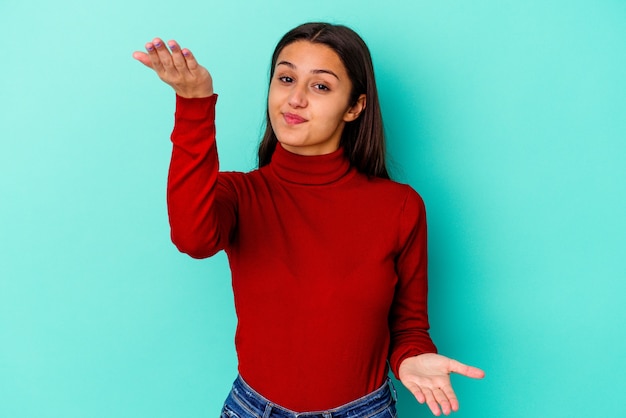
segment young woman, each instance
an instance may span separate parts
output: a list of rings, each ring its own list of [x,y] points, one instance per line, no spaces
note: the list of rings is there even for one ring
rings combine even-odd
[[[209,71],[199,65],[190,51],[171,41],[166,44],[158,37],[146,45],[147,53],[137,51],[133,57],[152,69],[177,92],[175,126],[172,134],[173,150],[168,180],[168,206],[172,239],[180,250],[196,258],[208,257],[223,249],[229,257],[238,323],[236,340],[240,372],[223,408],[222,416],[251,417],[290,417],[311,412],[320,417],[395,417],[395,402],[387,375],[389,367],[421,404],[426,402],[435,416],[458,410],[458,402],[449,379],[451,372],[481,379],[483,371],[437,354],[428,333],[426,224],[423,201],[411,187],[391,181],[386,170],[383,128],[370,53],[360,37],[347,27],[322,23],[308,23],[291,30],[280,40],[272,57],[267,108],[267,127],[259,149],[259,168],[249,173],[219,172],[215,138],[214,116],[216,100]]]

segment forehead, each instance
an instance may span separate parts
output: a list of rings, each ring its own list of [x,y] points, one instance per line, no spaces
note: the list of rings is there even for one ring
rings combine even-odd
[[[278,65],[282,62],[287,62],[293,65],[296,69],[307,71],[325,69],[338,73],[346,74],[346,69],[338,55],[332,48],[324,44],[317,43],[301,40],[289,44],[282,49],[277,58],[276,65]]]

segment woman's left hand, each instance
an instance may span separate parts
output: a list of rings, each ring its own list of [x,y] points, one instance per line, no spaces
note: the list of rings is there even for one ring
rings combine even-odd
[[[483,378],[485,374],[483,370],[463,364],[455,360],[433,353],[427,353],[404,359],[399,368],[399,377],[402,382],[421,404],[426,403],[434,415],[438,416],[442,413],[447,416],[452,412],[456,412],[460,407],[450,381],[450,374],[455,373],[472,378]]]

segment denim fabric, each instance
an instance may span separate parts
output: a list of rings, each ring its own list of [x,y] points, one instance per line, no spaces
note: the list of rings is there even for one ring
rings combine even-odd
[[[298,413],[272,403],[253,390],[242,378],[238,376],[226,400],[220,418],[359,418],[397,418],[395,390],[390,380],[377,390],[359,399],[334,409],[323,411]]]

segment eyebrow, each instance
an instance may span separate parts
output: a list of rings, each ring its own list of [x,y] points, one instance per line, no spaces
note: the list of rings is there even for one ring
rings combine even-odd
[[[315,69],[311,70],[311,73],[316,74],[329,74],[333,76],[339,80],[339,79],[338,75],[333,72],[333,71],[325,69]],[[292,69],[296,70],[296,66],[292,63],[287,61],[281,61],[275,65],[277,67],[281,65],[285,65]]]

